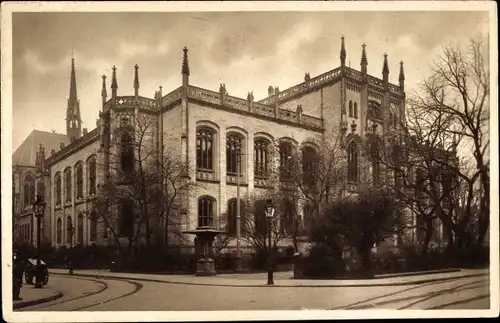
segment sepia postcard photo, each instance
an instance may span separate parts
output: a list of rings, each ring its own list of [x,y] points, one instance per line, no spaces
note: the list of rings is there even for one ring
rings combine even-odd
[[[499,313],[498,128],[498,80],[497,5],[489,1],[326,1],[14,2],[1,3],[2,293],[3,320],[11,322],[212,321],[353,319],[357,318],[496,317]]]

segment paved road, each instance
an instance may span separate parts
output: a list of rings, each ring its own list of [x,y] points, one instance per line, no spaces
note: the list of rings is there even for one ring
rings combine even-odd
[[[55,301],[23,309],[25,311],[146,311],[229,310],[289,310],[312,309],[464,309],[489,309],[489,276],[463,278],[450,281],[404,286],[360,287],[232,287],[201,286],[137,281],[132,279],[120,280],[99,278],[53,275],[50,282],[58,285],[65,296]]]

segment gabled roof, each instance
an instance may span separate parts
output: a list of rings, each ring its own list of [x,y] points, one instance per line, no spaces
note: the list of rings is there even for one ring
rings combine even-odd
[[[12,156],[12,162],[13,166],[17,165],[24,166],[35,166],[36,158],[36,154],[39,149],[40,144],[44,145],[46,157],[50,155],[51,149],[60,150],[60,144],[63,143],[67,146],[70,141],[67,135],[63,134],[49,132],[36,130],[33,130],[30,134],[16,150]]]

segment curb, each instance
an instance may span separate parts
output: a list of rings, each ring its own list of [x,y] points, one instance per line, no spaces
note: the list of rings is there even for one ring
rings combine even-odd
[[[290,288],[305,287],[309,288],[342,287],[372,287],[395,286],[401,286],[414,285],[453,280],[462,278],[466,278],[484,276],[488,276],[490,273],[472,274],[462,276],[438,278],[416,281],[393,283],[356,284],[336,285],[332,284],[328,285],[279,285],[275,284],[270,286],[266,284],[259,285],[243,284],[233,285],[227,284],[207,283],[185,282],[163,280],[144,278],[125,277],[115,276],[88,274],[78,274],[74,273],[73,276],[92,277],[103,279],[122,280],[130,280],[150,282],[172,284],[202,286],[225,287],[275,287]],[[58,275],[70,275],[66,273],[52,273]]]
[[[22,301],[17,303],[13,303],[13,308],[14,310],[23,308],[40,304],[52,301],[60,298],[64,295],[60,292],[57,292],[57,294],[46,297],[33,300],[29,301]]]

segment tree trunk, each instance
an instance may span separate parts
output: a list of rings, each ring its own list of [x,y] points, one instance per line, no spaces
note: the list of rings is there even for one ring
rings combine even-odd
[[[421,253],[424,257],[427,254],[429,246],[429,244],[432,238],[433,230],[433,224],[432,217],[431,219],[430,217],[426,219],[425,224],[425,233],[424,240],[422,243],[421,249]]]

